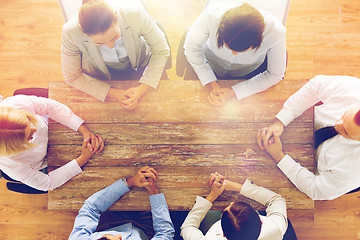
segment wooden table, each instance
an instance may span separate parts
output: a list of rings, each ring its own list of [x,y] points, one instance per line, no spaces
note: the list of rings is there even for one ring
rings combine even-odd
[[[91,131],[105,138],[106,146],[102,153],[94,156],[83,168],[83,172],[59,188],[48,193],[48,209],[69,209],[78,210],[89,196],[121,178],[134,175],[141,166],[153,166],[159,173],[158,188],[165,194],[170,210],[190,210],[197,195],[206,196],[210,190],[207,184],[209,173],[217,171],[228,179],[242,184],[247,177],[259,185],[270,189],[282,195],[287,201],[288,209],[314,209],[314,202],[295,187],[281,171],[269,155],[256,145],[256,135],[259,129],[270,124],[286,99],[306,82],[305,80],[286,80],[266,91],[240,101],[235,100],[223,107],[213,107],[207,102],[208,88],[203,88],[199,81],[168,80],[161,82],[157,91],[149,91],[137,108],[131,111],[124,109],[116,102],[103,103],[78,90],[74,89],[63,82],[49,82],[49,97],[63,103],[84,119]],[[314,167],[312,140],[313,132],[313,110],[308,110],[286,128],[282,136],[283,149],[302,165],[313,171]],[[48,163],[50,170],[63,165],[80,154],[82,139],[79,134],[58,123],[51,122],[49,128]],[[149,210],[150,206],[146,190],[135,187],[111,207],[112,210]],[[225,192],[214,203],[213,209],[221,210],[232,201],[246,201],[258,209],[264,209],[263,206],[234,192]],[[108,82],[117,87],[137,86],[137,81],[123,81],[121,82]],[[223,85],[233,85],[235,81],[222,81]]]

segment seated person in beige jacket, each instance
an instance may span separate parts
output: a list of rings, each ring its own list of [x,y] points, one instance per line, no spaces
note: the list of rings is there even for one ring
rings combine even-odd
[[[82,91],[101,101],[105,101],[107,97],[115,99],[127,109],[132,109],[136,107],[141,97],[151,88],[156,89],[158,85],[170,52],[164,33],[145,9],[143,5],[136,1],[123,2],[119,1],[91,0],[84,0],[78,15],[69,20],[64,26],[62,34],[61,57],[62,71],[66,82],[73,87]],[[100,80],[139,80],[139,86],[127,89],[114,88],[109,84]]]
[[[211,192],[205,199],[197,195],[195,204],[193,208],[189,213],[181,227],[181,235],[185,240],[198,239],[226,239],[230,240],[237,239],[269,239],[273,240],[282,239],[287,229],[287,223],[286,200],[279,195],[263,187],[259,187],[247,179],[244,184],[237,183],[227,180],[218,173],[212,173],[209,178],[209,186],[211,186]],[[267,216],[259,216],[258,212],[245,202],[233,202],[222,211],[221,219],[214,223],[204,236],[199,229],[200,224],[212,206],[212,202],[216,200],[218,196],[220,196],[224,190],[232,191],[236,191],[245,196],[259,202],[267,207],[266,210]]]

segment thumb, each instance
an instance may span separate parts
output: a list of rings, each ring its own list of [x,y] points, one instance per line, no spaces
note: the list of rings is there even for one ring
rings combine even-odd
[[[274,138],[274,142],[276,143],[280,143],[280,139],[278,134],[275,130],[273,133]]]

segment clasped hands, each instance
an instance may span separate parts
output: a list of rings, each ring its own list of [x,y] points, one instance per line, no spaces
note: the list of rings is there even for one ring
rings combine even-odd
[[[264,150],[270,154],[274,160],[278,163],[285,155],[282,150],[282,144],[280,138],[280,137],[283,132],[284,128],[284,124],[280,121],[276,119],[273,124],[268,127],[267,127],[260,129],[257,135],[257,142],[259,146],[262,150]]]
[[[222,88],[216,81],[210,83],[211,91],[207,99],[212,105],[217,106],[223,106],[226,102],[228,100],[236,96],[234,90],[231,88]]]
[[[158,194],[159,192],[157,187],[156,184],[158,177],[158,173],[153,168],[146,166],[138,170],[138,172],[133,176],[128,178],[127,181],[128,186],[131,187],[133,186],[142,187],[146,188],[150,195]]]
[[[77,161],[80,167],[81,167],[87,163],[91,157],[96,154],[101,152],[103,149],[105,144],[103,139],[98,135],[92,133],[85,125],[86,124],[81,124],[79,128],[78,127],[78,132],[82,134],[84,140],[82,144],[82,151],[81,155],[77,159]]]
[[[140,100],[143,95],[147,92],[150,87],[149,86],[144,84],[140,84],[139,86],[130,88],[126,90],[122,89],[116,88],[111,87],[108,93],[108,96],[115,99],[125,108],[131,110],[137,107]]]

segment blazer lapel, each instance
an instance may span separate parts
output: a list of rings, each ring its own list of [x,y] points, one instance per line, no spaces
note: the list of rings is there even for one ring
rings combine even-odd
[[[91,59],[93,59],[94,62],[102,72],[106,75],[108,79],[111,79],[111,76],[109,71],[105,63],[102,58],[101,54],[97,46],[90,41],[92,40],[87,39],[83,41],[83,42],[87,49]]]
[[[136,50],[140,48],[136,48],[136,41],[133,37],[133,32],[132,34],[131,28],[125,25],[125,21],[122,19],[120,11],[118,11],[118,22],[120,29],[121,33],[121,37],[128,55],[129,59],[130,62],[133,69],[137,70],[138,66],[137,59],[137,52]]]

